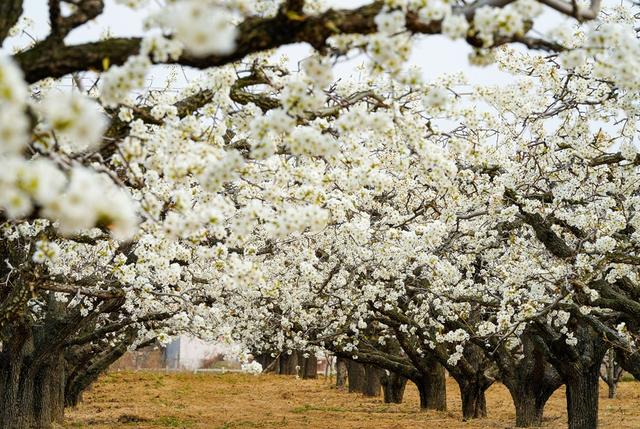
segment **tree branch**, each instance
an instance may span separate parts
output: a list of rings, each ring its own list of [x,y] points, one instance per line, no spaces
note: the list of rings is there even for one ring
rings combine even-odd
[[[8,35],[10,30],[18,21],[23,12],[23,0],[2,0],[0,3],[0,47]]]
[[[225,65],[242,59],[250,54],[267,50],[294,43],[307,43],[322,52],[327,48],[327,38],[340,34],[372,34],[378,30],[374,19],[383,7],[383,1],[377,1],[356,9],[348,10],[329,10],[319,15],[311,16],[302,15],[297,12],[292,15],[287,8],[282,8],[276,16],[271,18],[250,17],[239,25],[235,51],[227,55],[214,55],[199,57],[186,53],[176,60],[172,62],[201,69]],[[106,59],[111,64],[118,65],[124,63],[129,56],[139,54],[141,38],[113,38],[105,40],[70,46],[66,46],[48,39],[14,57],[23,70],[28,82],[32,83],[47,77],[58,78],[74,72],[86,70],[96,70],[101,71]],[[422,22],[414,12],[407,13],[406,25],[409,32],[424,34],[441,34],[441,21]],[[497,38],[495,45],[510,43],[522,43],[530,47],[548,50],[563,50],[562,46],[544,41],[515,35],[513,38]],[[491,0],[477,2],[455,11],[471,17],[477,8],[486,4],[501,6],[510,2],[506,0]],[[473,46],[482,47],[482,41],[471,36],[466,41]]]

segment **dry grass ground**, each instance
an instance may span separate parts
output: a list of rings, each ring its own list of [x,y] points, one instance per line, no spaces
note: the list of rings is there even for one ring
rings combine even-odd
[[[462,423],[457,385],[450,378],[448,386],[448,412],[419,412],[417,389],[409,384],[404,404],[384,404],[380,398],[368,398],[340,391],[324,380],[297,380],[291,377],[268,375],[255,376],[242,374],[208,374],[132,372],[112,372],[102,377],[91,391],[85,394],[85,400],[77,409],[68,410],[65,428],[141,428],[238,429],[243,428],[334,429],[396,429],[509,428],[513,426],[514,411],[508,392],[502,385],[496,385],[488,391],[489,419]],[[600,427],[622,429],[640,428],[640,383],[625,382],[620,385],[618,399],[610,400],[605,397],[606,389],[601,388],[600,415]],[[545,411],[545,428],[565,428],[564,393],[561,389],[551,399]]]

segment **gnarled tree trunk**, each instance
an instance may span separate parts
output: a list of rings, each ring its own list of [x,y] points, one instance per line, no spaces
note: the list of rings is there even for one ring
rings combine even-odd
[[[577,340],[575,344],[571,345],[561,336],[549,334],[549,328],[545,325],[539,325],[541,333],[545,336],[544,343],[548,346],[547,351],[551,362],[565,381],[568,418],[568,429],[595,429],[598,425],[598,410],[599,374],[602,362],[608,346],[599,333],[588,323],[572,315],[566,326],[574,333]]]
[[[34,426],[40,428],[48,428],[52,422],[62,423],[64,415],[64,395],[65,377],[64,360],[61,352],[47,359],[47,362],[40,367],[35,376],[33,401],[34,407]]]
[[[291,354],[285,353],[280,354],[279,369],[278,373],[284,375],[301,375],[304,363],[303,360],[302,352],[298,351],[292,351]]]
[[[45,429],[51,427],[53,422],[61,422],[64,408],[61,395],[64,384],[64,365],[61,351],[54,350],[44,355],[34,355],[34,343],[31,329],[24,326],[21,335],[15,335],[10,341],[5,344],[5,348],[0,354],[0,420],[2,429],[22,429],[26,428]]]

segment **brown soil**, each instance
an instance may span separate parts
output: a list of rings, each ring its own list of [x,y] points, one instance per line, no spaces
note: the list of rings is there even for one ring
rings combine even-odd
[[[413,385],[408,385],[404,404],[384,404],[380,398],[368,398],[338,390],[322,378],[317,380],[298,380],[292,377],[269,375],[256,376],[241,374],[122,372],[112,372],[102,377],[92,390],[85,394],[84,401],[77,409],[67,411],[65,428],[142,428],[147,429],[170,428],[217,429],[260,428],[317,429],[333,428],[340,429],[396,429],[513,428],[514,410],[508,391],[501,385],[492,386],[487,395],[489,418],[470,422],[461,421],[459,393],[453,380],[448,379],[448,412],[419,412],[417,391]],[[600,427],[622,429],[640,428],[640,384],[629,380],[620,384],[618,399],[607,399],[605,385],[601,389],[600,412]],[[545,410],[544,428],[565,428],[564,390],[560,389],[550,400]]]

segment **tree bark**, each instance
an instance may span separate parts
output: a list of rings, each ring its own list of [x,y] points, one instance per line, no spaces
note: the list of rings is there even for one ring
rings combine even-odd
[[[363,393],[365,396],[374,397],[380,396],[381,392],[380,373],[380,369],[376,366],[369,364],[364,365],[365,373],[365,377],[363,389]]]
[[[418,389],[420,398],[420,408],[441,411],[446,411],[446,380],[444,367],[435,361],[429,372],[422,374],[422,377],[413,381],[416,385]]]
[[[537,427],[541,426],[544,409],[548,397],[542,398],[533,392],[526,390],[512,396],[516,411],[516,427]]]
[[[477,418],[485,418],[487,414],[485,392],[489,386],[484,386],[483,384],[471,381],[464,381],[459,382],[462,404],[462,408],[463,420],[465,421]]]
[[[64,373],[64,362],[61,352],[58,355],[51,358],[38,370],[35,377],[33,402],[34,408],[34,426],[38,428],[48,428],[53,422],[62,423],[64,415],[64,397],[63,397],[65,378]]]
[[[603,363],[604,369],[604,374],[601,374],[601,376],[606,383],[608,387],[608,399],[614,399],[617,394],[617,385],[621,378],[623,371],[617,359],[616,352],[612,347],[606,354],[606,358]]]
[[[362,393],[364,389],[365,373],[364,365],[350,359],[347,364],[348,372],[348,389],[349,393],[358,392]]]
[[[599,369],[594,367],[580,371],[576,370],[575,373],[566,377],[566,384],[567,388],[566,395],[569,424],[569,429],[595,429],[598,425],[598,404],[599,382]]]
[[[311,354],[308,358],[303,358],[303,368],[302,373],[304,379],[317,379],[317,359],[315,354]]]
[[[29,399],[29,395],[32,391],[33,379],[29,380],[28,367],[24,362],[28,355],[27,348],[32,346],[31,330],[23,324],[19,324],[14,334],[4,345],[4,349],[0,354],[0,377],[2,377],[2,396],[0,400],[0,421],[3,429],[21,429],[29,426],[34,415],[29,415],[33,405]]]
[[[346,384],[347,378],[347,362],[344,358],[338,357],[336,359],[336,387],[340,389],[344,389]]]
[[[383,371],[380,380],[383,388],[384,400],[385,403],[402,403],[405,387],[407,382],[407,378],[393,372],[387,371]]]
[[[562,338],[549,331],[548,326],[543,324],[537,325],[545,339],[541,344],[547,346],[546,352],[551,362],[563,379],[566,385],[566,397],[569,429],[595,429],[598,425],[598,396],[600,371],[604,356],[608,349],[608,345],[600,334],[588,323],[581,319],[572,317],[565,326],[572,330],[577,340],[576,345],[570,345]]]
[[[542,423],[544,408],[549,398],[563,383],[559,373],[551,364],[531,336],[527,333],[522,336],[523,354],[520,359],[513,359],[508,350],[504,349],[498,351],[504,355],[495,360],[500,367],[502,381],[510,392],[516,411],[516,427],[539,427]]]
[[[279,368],[279,374],[286,375],[300,375],[302,368],[303,370],[304,359],[301,352],[297,351],[292,351],[292,354],[282,353],[280,357]]]

